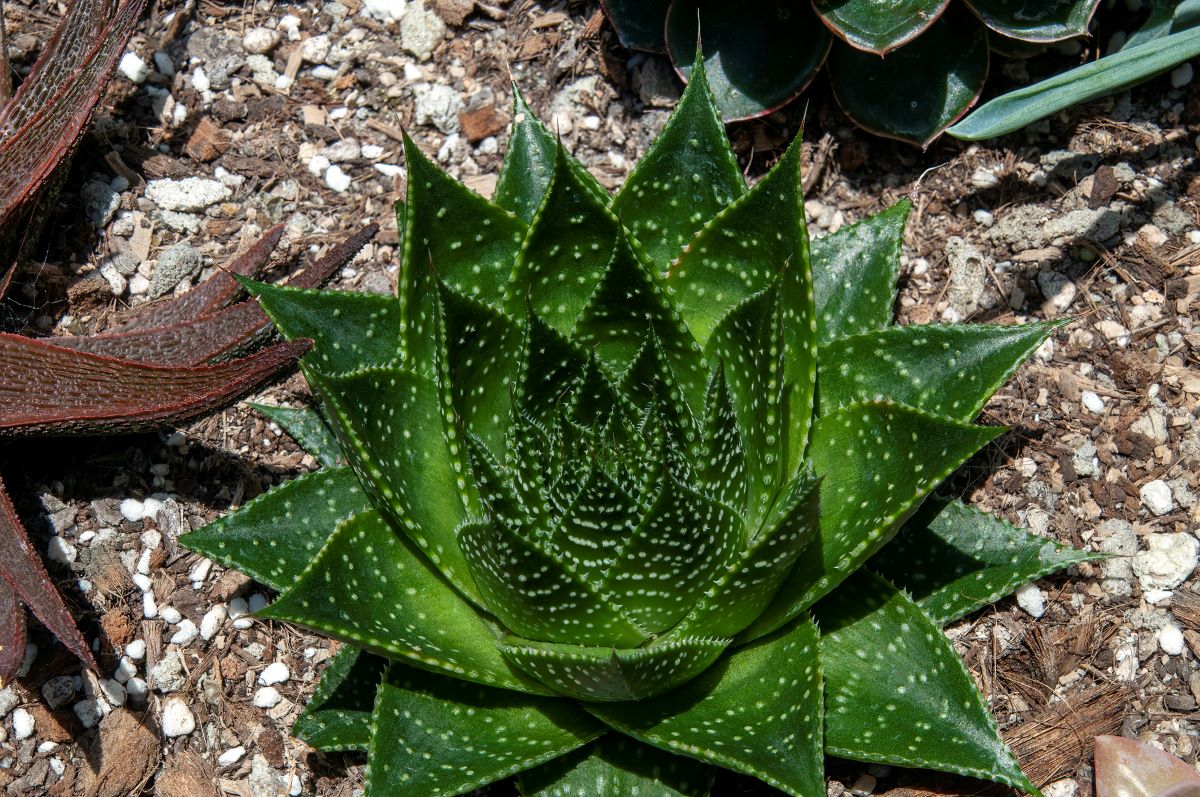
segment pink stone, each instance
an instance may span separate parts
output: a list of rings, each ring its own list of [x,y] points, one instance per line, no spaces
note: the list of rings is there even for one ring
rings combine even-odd
[[[1118,736],[1097,736],[1094,741],[1096,797],[1200,797],[1200,773],[1178,758],[1147,744]]]

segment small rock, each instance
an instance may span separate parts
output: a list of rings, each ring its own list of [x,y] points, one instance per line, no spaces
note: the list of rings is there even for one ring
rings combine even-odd
[[[182,614],[175,608],[170,606],[160,608],[159,615],[164,621],[174,626],[182,621]]]
[[[177,629],[170,639],[170,643],[175,645],[184,646],[188,645],[196,639],[199,633],[198,629],[194,622],[189,619],[184,619],[177,625]]]
[[[868,773],[863,773],[855,780],[850,789],[850,793],[856,797],[868,797],[872,795],[877,785],[877,781],[875,777]]]
[[[330,189],[338,193],[342,193],[349,189],[352,183],[352,178],[342,170],[340,166],[333,164],[325,172],[324,178],[327,185]]]
[[[122,683],[114,679],[104,679],[100,681],[100,691],[109,704],[119,707],[125,704],[127,696],[126,690]]]
[[[94,226],[101,228],[107,225],[120,205],[120,195],[112,186],[110,182],[99,180],[88,180],[80,190],[80,194],[85,203],[85,213]]]
[[[355,161],[363,156],[363,148],[358,140],[350,138],[333,142],[322,149],[319,154],[323,155],[329,163],[342,163]]]
[[[1143,485],[1139,491],[1142,502],[1155,516],[1162,516],[1168,514],[1174,510],[1174,500],[1169,486],[1164,480],[1154,480]]]
[[[270,686],[266,686],[257,690],[253,697],[253,704],[257,707],[265,709],[273,708],[281,702],[282,697],[278,690]]]
[[[980,300],[987,286],[986,262],[982,253],[975,247],[961,237],[953,236],[946,241],[946,251],[949,263],[949,282],[945,297],[950,307],[956,311],[960,319],[968,317],[980,308]]]
[[[1063,779],[1049,784],[1043,788],[1043,793],[1044,797],[1077,797],[1079,790],[1078,783],[1073,779]]]
[[[260,684],[268,686],[286,682],[290,677],[290,671],[285,663],[277,661],[269,665],[259,674],[258,681]]]
[[[1188,85],[1192,82],[1194,75],[1194,70],[1191,62],[1185,62],[1171,71],[1170,76],[1171,85],[1175,88],[1181,88]]]
[[[167,249],[160,255],[150,283],[148,294],[151,299],[158,298],[174,290],[176,286],[195,277],[200,271],[204,260],[199,250],[185,243],[179,243]]]
[[[649,57],[641,65],[633,70],[632,80],[634,89],[643,103],[649,108],[666,108],[673,107],[680,97],[679,79],[665,59]]]
[[[145,619],[155,619],[158,615],[158,609],[155,597],[152,591],[147,590],[143,594],[143,615]]]
[[[399,28],[401,48],[410,53],[420,61],[428,61],[436,48],[445,36],[446,28],[445,24],[437,14],[425,8],[422,0],[418,0],[415,4],[407,10],[400,22]]]
[[[94,727],[98,724],[106,712],[101,706],[101,702],[94,699],[85,699],[74,704],[73,709],[82,726],[87,729]]]
[[[172,698],[167,700],[163,707],[161,719],[162,732],[169,738],[187,735],[194,731],[196,726],[195,717],[185,703],[180,698]]]
[[[1185,639],[1179,627],[1172,623],[1165,623],[1158,631],[1157,638],[1159,646],[1163,652],[1171,656],[1179,656],[1184,652],[1185,646]]]
[[[971,183],[975,188],[985,189],[994,187],[999,185],[1000,181],[999,177],[994,169],[981,166],[975,169],[970,178]]]
[[[219,631],[227,616],[227,611],[225,605],[217,605],[208,610],[202,618],[199,628],[201,638],[207,641],[211,641]]]
[[[1034,618],[1039,618],[1045,613],[1045,593],[1033,583],[1028,583],[1018,588],[1015,593],[1017,602],[1020,607]]]
[[[1140,553],[1134,559],[1132,565],[1133,574],[1138,578],[1144,590],[1161,589],[1174,589],[1184,582],[1196,568],[1200,549],[1200,544],[1195,537],[1185,532],[1151,534],[1147,539],[1148,550]]]
[[[0,719],[6,716],[19,704],[20,699],[12,687],[6,687],[0,690]]]
[[[304,62],[317,64],[325,62],[332,50],[332,41],[328,35],[317,35],[304,40],[300,45],[300,57]]]
[[[148,77],[150,72],[149,65],[140,57],[136,53],[126,52],[122,57],[118,66],[118,71],[129,80],[136,84],[142,84]]]
[[[145,699],[148,692],[146,681],[139,677],[132,677],[125,685],[127,696],[129,700],[139,702]]]
[[[137,672],[137,666],[131,658],[127,656],[123,656],[114,670],[114,680],[123,684],[129,681],[129,679],[135,676]]]
[[[1060,273],[1052,271],[1043,271],[1038,274],[1037,279],[1038,286],[1046,300],[1043,310],[1049,317],[1057,316],[1067,311],[1073,302],[1077,294],[1077,289],[1072,280]]]
[[[240,745],[227,750],[219,755],[217,762],[219,766],[224,767],[232,766],[242,760],[246,753],[245,747]]]
[[[1090,412],[1096,414],[1103,413],[1105,406],[1104,400],[1099,395],[1092,391],[1084,390],[1081,394],[1081,401],[1084,407]]]
[[[406,10],[406,0],[365,0],[359,12],[360,14],[384,23],[395,22],[402,18]]]
[[[231,75],[243,66],[245,62],[241,40],[237,34],[223,27],[214,25],[201,27],[187,39],[187,54],[202,62],[212,89],[223,90],[229,86]]]
[[[1096,210],[1086,209],[1074,210],[1062,215],[1053,217],[1046,223],[1044,232],[1047,239],[1057,243],[1068,243],[1080,240],[1105,241],[1116,235],[1120,230],[1120,215],[1112,210],[1101,208]]]
[[[35,722],[33,717],[25,708],[17,708],[12,713],[13,739],[17,741],[22,741],[33,735]]]
[[[457,91],[451,87],[443,84],[427,83],[420,83],[412,86],[416,124],[431,124],[440,131],[448,135],[459,132],[460,124],[458,114],[464,104]]]
[[[243,48],[250,54],[265,54],[270,52],[279,44],[280,36],[278,31],[270,28],[260,27],[255,27],[246,32],[242,40]]]
[[[186,677],[180,660],[177,654],[169,651],[151,670],[148,674],[156,689],[165,693],[177,691],[186,684]]]
[[[201,211],[212,205],[229,198],[232,194],[231,190],[219,181],[196,177],[190,177],[177,180],[165,179],[152,180],[146,186],[146,197],[162,209],[170,211]]]
[[[74,562],[77,557],[77,548],[61,536],[52,536],[47,545],[47,555],[50,560],[66,565]]]
[[[57,676],[46,681],[41,688],[43,698],[51,710],[56,710],[65,706],[74,698],[76,690],[73,676]]]

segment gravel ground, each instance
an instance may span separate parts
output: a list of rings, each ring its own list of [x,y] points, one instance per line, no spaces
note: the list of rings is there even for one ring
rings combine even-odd
[[[916,203],[904,250],[900,316],[906,322],[1072,319],[985,409],[984,421],[1013,427],[955,477],[948,489],[1042,535],[1122,556],[1045,580],[949,628],[1028,771],[1054,797],[1091,794],[1090,738],[1110,731],[1152,742],[1194,764],[1200,754],[1200,586],[1198,554],[1200,283],[1200,86],[1188,66],[1136,90],[1058,117],[986,147],[942,140],[925,152],[856,133],[819,88],[797,107],[729,131],[751,178],[771,165],[806,116],[807,210],[813,234],[831,232],[908,194]],[[231,5],[159,2],[134,39],[71,173],[54,236],[9,307],[10,320],[51,336],[99,331],[124,307],[188,288],[274,223],[288,224],[276,265],[304,262],[364,222],[379,221],[384,230],[334,282],[340,288],[388,293],[395,287],[397,236],[391,205],[404,188],[401,130],[479,193],[492,192],[510,118],[509,74],[603,184],[617,186],[663,123],[679,89],[665,63],[617,49],[593,2],[379,0]],[[244,616],[270,598],[262,587],[180,549],[176,537],[317,464],[276,428],[240,405],[181,429],[129,438],[9,445],[0,455],[21,512],[98,651],[102,672],[88,673],[37,629],[23,679],[0,691],[0,786],[10,794],[102,797],[361,793],[362,757],[318,755],[287,735],[334,647],[322,638]],[[977,785],[834,761],[829,793],[980,794]],[[6,7],[15,64],[28,68],[59,13],[54,5],[9,0]],[[308,399],[303,380],[292,375],[257,398],[292,405]],[[1009,66],[999,80],[1020,80],[1023,65]]]

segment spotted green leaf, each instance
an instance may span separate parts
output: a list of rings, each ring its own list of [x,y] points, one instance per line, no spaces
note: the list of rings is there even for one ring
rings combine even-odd
[[[975,418],[987,400],[1062,322],[1052,322],[1005,326],[971,325],[914,325],[884,329],[844,338],[823,346],[819,360],[827,364],[819,373],[821,410],[824,414],[851,403],[886,398],[930,413],[965,422]]]
[[[828,75],[835,97],[843,110],[856,124],[872,133],[926,147],[976,102],[982,90],[989,67],[988,43],[984,26],[973,15],[954,4],[919,37],[882,58],[844,44],[835,44],[828,60]]]
[[[1052,42],[1087,34],[1088,26],[1099,0],[995,0],[965,0],[966,4],[990,28],[1003,35],[1024,41],[1041,42]]]
[[[748,467],[739,429],[738,418],[724,373],[724,364],[719,364],[708,389],[703,426],[703,445],[699,473],[709,494],[724,505],[740,509],[745,506],[747,491],[747,477]]]
[[[354,472],[349,467],[330,467],[288,481],[205,527],[182,536],[179,541],[190,549],[225,566],[234,568],[275,589],[282,589],[291,584],[317,554],[338,525],[347,518],[368,509],[370,505]]]
[[[500,650],[512,665],[561,693],[585,701],[611,702],[643,699],[664,693],[692,679],[710,666],[728,645],[730,640],[674,636],[670,639],[643,648],[625,649],[546,643],[512,637],[500,642]]]
[[[550,547],[574,563],[580,575],[594,583],[599,583],[600,578],[618,552],[621,545],[634,533],[640,518],[640,508],[636,499],[601,468],[593,467],[582,488],[565,512],[550,537]]]
[[[467,516],[449,442],[444,438],[441,406],[436,386],[427,378],[396,368],[378,368],[337,377],[325,377],[309,372],[310,381],[326,401],[327,414],[342,439],[344,451],[379,508],[422,549],[427,557],[465,595],[476,600],[478,595],[467,568],[454,530]]]
[[[712,768],[617,734],[608,734],[596,742],[569,755],[523,773],[517,781],[522,797],[709,797],[713,776]]]
[[[346,463],[335,435],[315,409],[308,407],[295,408],[249,403],[251,407],[275,423],[291,436],[307,452],[315,457],[323,466],[332,467]]]
[[[257,297],[263,309],[283,336],[289,339],[308,338],[314,340],[313,347],[303,360],[326,374],[340,374],[375,365],[387,365],[398,361],[400,356],[396,345],[401,329],[401,305],[394,297],[372,294],[313,290],[271,285],[238,278],[249,294]]]
[[[551,181],[560,147],[556,135],[551,133],[531,110],[522,94],[514,84],[513,125],[508,147],[499,174],[494,201],[497,206],[514,214],[527,223],[531,223]],[[609,198],[606,192],[593,176],[575,158],[563,152],[578,183],[601,204],[608,204]]]
[[[938,484],[978,450],[1005,430],[1001,427],[982,427],[959,423],[886,401],[850,405],[819,419],[814,426],[810,454],[815,472],[823,478],[820,490],[819,542],[813,556],[801,557],[772,603],[741,636],[749,640],[780,626],[838,585],[894,536],[900,525]]]
[[[985,702],[949,641],[912,600],[881,577],[862,570],[814,608],[822,633],[820,646],[826,686],[825,748],[831,754],[860,761],[932,769],[995,781],[1038,795],[1001,739]]]
[[[957,501],[930,499],[905,525],[898,535],[869,563],[870,567],[906,591],[935,623],[945,624],[992,603],[1024,584],[1073,564],[1099,558],[1102,554],[1072,549],[1047,538],[1037,536],[1016,527],[999,518]]]
[[[668,123],[635,168],[612,202],[613,211],[641,245],[658,272],[663,273],[704,223],[746,191],[745,183],[729,144],[706,77],[701,69],[695,72]]]
[[[810,621],[800,619],[779,634],[733,652],[698,677],[666,695],[633,703],[587,704],[588,710],[614,729],[655,746],[756,777],[794,797],[813,797],[824,792],[822,757],[822,667],[818,654],[818,634]]]
[[[890,325],[893,317],[901,249],[905,225],[912,206],[908,199],[902,199],[888,209],[811,242],[811,253],[816,313],[819,343],[824,344],[841,337],[881,329]]]
[[[602,727],[569,701],[538,697],[476,685],[464,685],[462,681],[395,664],[388,670],[375,702],[366,778],[366,797],[452,797],[567,754],[601,735]]]
[[[840,38],[853,47],[878,55],[885,55],[918,36],[934,23],[949,4],[950,0],[848,0],[815,0],[814,5],[823,22]]]
[[[261,618],[287,621],[320,631],[384,657],[444,672],[472,682],[534,693],[548,691],[535,681],[512,669],[496,649],[497,632],[442,576],[411,542],[394,532],[382,515],[369,509],[344,521],[309,566],[275,601],[259,613]]]
[[[350,645],[345,645],[339,649],[324,672],[310,701],[292,727],[292,734],[312,747],[325,752],[349,750],[367,751],[371,734],[371,719],[376,693],[388,664],[387,660]]]

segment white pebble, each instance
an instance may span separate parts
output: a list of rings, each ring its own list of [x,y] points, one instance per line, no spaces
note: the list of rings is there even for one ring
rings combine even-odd
[[[212,561],[208,559],[202,559],[193,566],[189,572],[188,580],[194,583],[202,583],[206,580],[211,570],[212,565]]]
[[[194,89],[198,92],[205,92],[211,90],[211,82],[202,66],[198,66],[193,70],[192,77],[192,84]]]
[[[82,544],[87,544],[96,536],[96,532],[89,530],[81,533],[78,538],[78,542]]]
[[[1094,392],[1090,391],[1082,391],[1081,398],[1084,407],[1093,413],[1098,414],[1104,412],[1105,404],[1102,398]]]
[[[155,619],[158,615],[158,611],[156,602],[153,591],[148,591],[143,594],[143,614],[145,619]]]
[[[54,536],[50,538],[47,547],[47,555],[50,560],[64,564],[69,564],[75,560],[77,556],[77,551],[74,545],[65,539],[59,536]]]
[[[264,54],[270,52],[280,42],[280,36],[278,32],[269,28],[261,27],[255,27],[246,32],[243,38],[243,47],[250,54]]]
[[[268,686],[286,682],[290,677],[290,671],[285,663],[277,661],[267,666],[259,675],[258,680],[260,684]]]
[[[227,613],[226,609],[224,605],[218,605],[213,607],[206,612],[201,621],[200,628],[200,636],[206,641],[210,641],[219,631],[226,617]]]
[[[239,745],[220,754],[218,758],[218,766],[225,767],[231,766],[239,762],[245,755],[246,751],[244,746]]]
[[[142,502],[135,499],[126,499],[121,501],[118,508],[122,516],[128,521],[134,522],[142,519],[143,515],[143,506]]]
[[[184,619],[178,624],[176,633],[171,637],[170,642],[177,645],[186,646],[195,640],[199,634],[197,626],[190,619]]]
[[[125,688],[121,683],[116,680],[110,679],[104,679],[100,681],[100,690],[106,700],[113,706],[124,706],[127,697]]]
[[[175,607],[167,606],[160,609],[159,616],[168,623],[174,625],[180,623],[182,615]]]
[[[136,84],[140,84],[144,82],[149,75],[149,68],[147,63],[135,53],[126,52],[122,57],[117,68],[127,79]]]
[[[152,581],[148,575],[141,573],[134,573],[131,578],[135,585],[144,593],[149,593],[152,588]]]
[[[301,776],[294,772],[288,775],[289,781],[289,786],[288,793],[289,797],[299,797],[303,790],[303,782]]]
[[[1166,515],[1174,510],[1174,499],[1169,485],[1164,480],[1154,480],[1142,486],[1139,491],[1142,502],[1154,515],[1159,516]]]
[[[71,676],[58,676],[47,680],[42,686],[41,690],[43,698],[51,710],[56,710],[66,705],[74,698],[76,691],[74,680]]]
[[[58,747],[58,743],[51,741],[45,741],[38,745],[37,749],[39,753],[48,753],[53,751]]]
[[[1162,603],[1172,597],[1172,592],[1164,589],[1152,589],[1143,593],[1143,599],[1150,604],[1155,605]]]
[[[139,661],[144,657],[146,650],[146,644],[144,640],[140,639],[135,639],[128,644],[125,649],[126,654],[132,661]]]
[[[163,76],[172,77],[175,73],[174,65],[169,55],[161,51],[154,53],[152,57],[156,68]]]
[[[361,153],[362,157],[372,160],[383,156],[385,151],[383,147],[371,144],[363,144],[361,147]]]
[[[74,704],[73,710],[83,727],[89,729],[98,724],[105,712],[101,707],[99,702],[93,699],[85,699]]]
[[[328,187],[338,193],[342,193],[349,189],[352,182],[351,177],[344,172],[339,165],[333,164],[326,170],[324,178]]]
[[[1045,613],[1045,594],[1033,582],[1019,587],[1015,593],[1018,605],[1029,614],[1035,618],[1039,618]]]
[[[129,699],[139,701],[144,700],[148,692],[148,687],[144,679],[137,677],[132,677],[125,685],[127,695]]]
[[[1160,628],[1157,635],[1158,643],[1163,652],[1171,656],[1178,656],[1183,654],[1185,646],[1185,642],[1184,637],[1179,627],[1172,623],[1167,623]]]
[[[273,708],[281,702],[282,697],[278,690],[270,686],[265,686],[256,691],[253,698],[253,704],[257,707],[265,709]]]
[[[155,529],[146,529],[141,535],[140,540],[143,547],[149,549],[156,549],[162,546],[162,533]]]
[[[268,604],[268,599],[263,593],[255,593],[250,596],[248,603],[248,608],[250,613],[256,613],[262,611]]]
[[[51,770],[57,777],[61,777],[65,771],[65,764],[59,757],[53,757],[49,759],[48,763]]]
[[[166,701],[162,712],[161,723],[163,732],[167,737],[172,738],[187,735],[195,730],[196,725],[194,716],[185,703],[180,698],[171,698]]]
[[[137,666],[131,658],[127,656],[122,656],[114,671],[114,680],[123,684],[129,681],[129,679],[135,676],[137,672]]]
[[[32,736],[34,729],[34,718],[25,708],[17,708],[12,712],[13,738],[18,741],[22,741]]]
[[[148,549],[142,551],[136,566],[137,572],[145,575],[149,574],[151,556],[152,552]]]
[[[1170,74],[1171,85],[1175,88],[1181,88],[1191,83],[1194,76],[1194,70],[1190,62],[1185,62],[1173,70]]]

